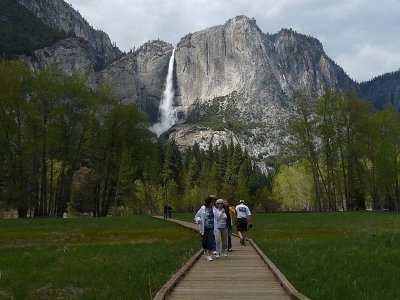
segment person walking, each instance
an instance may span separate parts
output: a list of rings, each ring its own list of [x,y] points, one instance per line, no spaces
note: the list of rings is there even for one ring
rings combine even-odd
[[[172,218],[172,207],[169,203],[167,207],[167,212],[168,218]]]
[[[166,205],[164,205],[164,219],[167,219],[168,217],[168,211],[167,213],[168,209],[168,206]]]
[[[237,224],[237,229],[240,239],[240,241],[241,245],[246,246],[246,241],[245,232],[246,234],[248,223],[252,228],[251,217],[251,213],[248,207],[244,204],[244,200],[239,200],[240,204],[236,206]]]
[[[226,257],[227,256],[226,252],[227,246],[227,212],[224,207],[224,200],[219,198],[216,202],[217,206],[217,209],[221,212],[217,218],[216,229],[215,233],[216,247],[217,251],[216,258],[222,257]]]
[[[212,244],[212,253],[213,255],[217,255],[217,251],[215,238],[215,234],[214,233],[214,238]],[[212,203],[214,207],[218,208],[216,204],[216,201],[220,198],[215,195],[210,195],[210,196],[212,199]]]
[[[204,204],[199,210],[196,214],[194,220],[199,226],[199,231],[201,235],[202,245],[204,251],[205,257],[207,261],[212,261],[211,251],[212,249],[212,244],[215,239],[214,235],[214,231],[216,231],[217,220],[223,212],[223,211],[216,209],[213,204],[213,199],[210,195],[205,198]]]
[[[227,215],[227,231],[228,235],[227,242],[227,250],[228,252],[232,252],[232,235],[233,227],[235,226],[236,222],[236,211],[234,207],[230,206],[229,207],[229,202],[226,200],[224,200],[224,206],[225,212]]]

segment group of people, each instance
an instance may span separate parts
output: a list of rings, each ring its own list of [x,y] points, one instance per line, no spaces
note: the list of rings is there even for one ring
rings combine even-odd
[[[235,208],[230,206],[227,200],[219,199],[214,195],[210,195],[205,198],[204,204],[195,215],[195,222],[198,224],[205,256],[207,261],[213,261],[212,254],[217,258],[228,257],[227,252],[232,252],[232,229],[235,223],[240,239],[240,244],[244,246],[246,245],[245,233],[248,227],[252,228],[251,219],[251,213],[248,207],[244,204],[244,200],[240,200],[240,203]]]

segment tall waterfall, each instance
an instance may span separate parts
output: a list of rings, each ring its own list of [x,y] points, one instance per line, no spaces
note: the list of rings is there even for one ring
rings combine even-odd
[[[174,48],[171,57],[169,61],[168,74],[166,80],[166,86],[164,91],[162,95],[159,110],[160,117],[158,123],[155,124],[149,129],[154,132],[159,136],[163,133],[169,129],[175,124],[176,124],[178,119],[176,111],[173,106],[173,102],[174,96],[175,91],[173,87],[173,78],[174,58],[175,50]]]

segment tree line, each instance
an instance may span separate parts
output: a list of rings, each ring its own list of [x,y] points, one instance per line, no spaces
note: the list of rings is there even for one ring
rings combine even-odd
[[[386,105],[382,110],[376,111],[369,100],[358,97],[355,92],[350,90],[344,93],[332,90],[326,90],[322,96],[317,99],[305,94],[299,94],[295,102],[296,114],[288,123],[288,131],[292,137],[288,145],[288,150],[292,155],[285,158],[277,171],[274,182],[274,192],[275,200],[289,209],[337,210],[353,210],[370,208],[376,210],[388,210],[399,211],[400,205],[399,173],[400,127],[400,113],[393,105]],[[292,193],[302,190],[295,202]]]
[[[240,198],[250,199],[254,203],[269,196],[268,179],[251,160],[248,153],[232,142],[228,145],[223,144],[218,147],[210,145],[206,150],[200,148],[198,143],[182,152],[173,140],[163,143],[150,132],[145,116],[132,104],[121,104],[114,99],[111,87],[105,83],[100,83],[94,88],[90,88],[86,77],[78,73],[69,75],[52,65],[40,70],[33,70],[21,62],[0,62],[0,206],[4,209],[17,209],[20,217],[28,216],[60,216],[66,211],[78,213],[86,212],[98,216],[105,216],[110,213],[149,213],[158,212],[164,204],[170,204],[177,210],[192,211],[200,205],[207,194],[219,194],[236,201]]]

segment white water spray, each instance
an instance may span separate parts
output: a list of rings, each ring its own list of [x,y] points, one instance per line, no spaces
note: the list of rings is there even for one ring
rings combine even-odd
[[[173,106],[173,102],[174,96],[175,91],[173,87],[173,77],[174,57],[175,49],[173,49],[172,55],[169,61],[168,74],[166,80],[166,86],[164,91],[162,95],[159,109],[160,117],[159,122],[153,125],[150,130],[154,132],[159,136],[163,133],[169,129],[175,124],[176,124],[178,119],[176,110]]]

